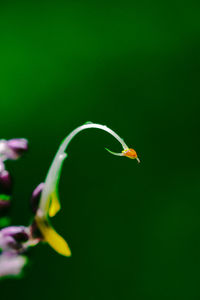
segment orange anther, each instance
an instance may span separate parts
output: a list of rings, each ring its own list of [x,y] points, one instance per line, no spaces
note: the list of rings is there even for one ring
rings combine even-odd
[[[129,149],[126,149],[122,151],[123,155],[129,158],[133,159],[137,159],[139,163],[139,160],[137,156],[137,154],[135,150],[131,148],[127,148]]]

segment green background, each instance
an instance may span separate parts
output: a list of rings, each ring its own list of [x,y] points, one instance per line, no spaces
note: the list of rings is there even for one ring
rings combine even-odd
[[[71,130],[87,121],[91,121],[107,125],[123,137],[128,145],[136,150],[141,160],[140,166],[136,161],[112,156],[104,150],[104,146],[116,151],[122,150],[120,146],[111,136],[103,132],[92,130],[81,133],[70,145],[60,181],[60,196],[63,209],[52,222],[55,227],[67,240],[72,250],[72,258],[61,257],[46,245],[40,245],[29,252],[31,264],[24,278],[19,280],[5,280],[0,283],[0,297],[5,300],[16,299],[71,299],[110,299],[200,299],[200,163],[199,120],[200,26],[198,1],[161,1],[157,2],[145,1],[75,1],[1,1],[0,8],[0,121],[2,138],[25,137],[30,141],[30,151],[21,161],[9,162],[7,166],[15,179],[12,214],[13,224],[29,224],[31,217],[29,198],[36,185],[43,181],[60,142]]]

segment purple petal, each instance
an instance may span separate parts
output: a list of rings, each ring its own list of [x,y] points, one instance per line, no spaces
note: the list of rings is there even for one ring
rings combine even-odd
[[[7,141],[2,139],[1,141],[0,139],[0,160],[3,161],[8,160],[6,159],[14,160],[18,159],[22,154],[28,150],[28,141],[25,139],[12,139]],[[2,166],[1,164],[0,170],[2,170]]]
[[[9,154],[8,152],[8,158],[12,159],[16,159],[18,158],[26,152],[27,152],[28,148],[28,141],[25,139],[12,139],[7,141],[7,147],[9,148],[10,152]]]
[[[4,237],[0,235],[0,247],[1,251],[6,252],[8,252],[14,254],[18,254],[19,250],[20,250],[21,246],[13,237],[9,236],[4,236]]]
[[[29,228],[22,226],[9,226],[0,230],[0,247],[2,250],[3,251],[8,251],[12,253],[20,253],[25,251],[27,247],[27,245],[23,243],[29,240],[30,235],[30,231]]]
[[[19,255],[12,255],[5,253],[0,256],[0,277],[2,277],[12,275],[19,275],[27,262],[27,258],[23,256]]]
[[[39,203],[41,195],[41,193],[44,187],[44,183],[40,183],[35,189],[32,194],[31,201],[31,207],[34,214],[35,214],[38,208]]]
[[[27,227],[23,226],[8,226],[10,227],[3,228],[0,232],[0,234],[4,237],[9,236],[13,237],[16,241],[20,242],[23,241],[27,241],[29,237],[29,231]]]

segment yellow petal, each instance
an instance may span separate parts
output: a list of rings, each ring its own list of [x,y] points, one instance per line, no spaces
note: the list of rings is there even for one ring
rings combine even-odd
[[[62,255],[67,257],[71,256],[71,251],[67,243],[53,228],[48,222],[46,219],[42,218],[36,217],[36,223],[43,236],[44,240],[57,252]]]
[[[50,217],[54,217],[61,208],[60,202],[59,201],[58,196],[56,192],[52,193],[50,197],[51,197],[51,201],[49,211],[49,215]]]

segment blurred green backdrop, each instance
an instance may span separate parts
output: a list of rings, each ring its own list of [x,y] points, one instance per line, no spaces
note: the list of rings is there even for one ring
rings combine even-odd
[[[20,161],[6,164],[15,178],[15,189],[12,214],[13,224],[26,224],[30,222],[29,198],[34,187],[43,180],[60,142],[71,130],[87,121],[99,122],[113,128],[132,147],[136,149],[141,160],[140,166],[134,161],[111,156],[104,150],[104,146],[116,151],[120,150],[118,144],[109,135],[93,130],[85,132],[75,139],[68,149],[68,158],[65,162],[60,184],[60,195],[63,209],[53,221],[54,226],[68,241],[72,250],[72,257],[68,259],[60,256],[45,244],[30,250],[31,265],[23,279],[1,281],[1,299],[58,299],[82,300],[105,299],[200,299],[200,173],[199,111],[200,35],[199,1],[161,1],[152,3],[148,1],[73,1],[2,1],[0,5],[0,113],[1,138],[26,137],[30,142],[30,153]]]

